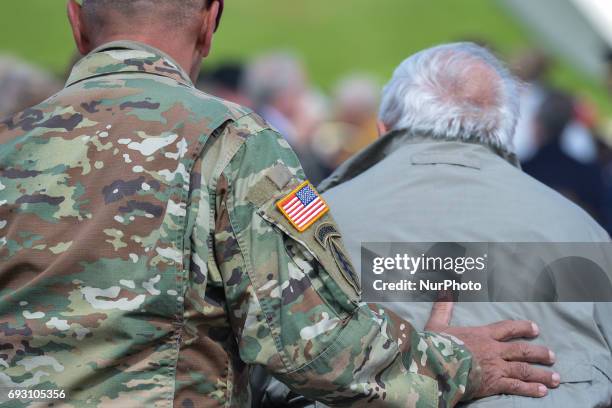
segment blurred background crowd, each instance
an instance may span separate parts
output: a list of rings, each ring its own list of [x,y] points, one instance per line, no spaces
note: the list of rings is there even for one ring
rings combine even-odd
[[[213,57],[204,64],[197,87],[206,92],[254,109],[279,131],[299,156],[307,175],[316,185],[344,161],[377,138],[376,121],[381,90],[396,65],[412,53],[437,43],[468,40],[486,46],[501,56],[517,77],[523,81],[521,117],[515,136],[516,152],[526,172],[580,205],[612,233],[612,4],[605,0],[465,0],[384,0],[377,2],[358,0],[291,2],[284,0],[229,0]],[[77,59],[64,21],[64,0],[10,0],[3,4],[3,16],[11,16],[0,39],[0,118],[42,101],[62,87],[71,66]]]

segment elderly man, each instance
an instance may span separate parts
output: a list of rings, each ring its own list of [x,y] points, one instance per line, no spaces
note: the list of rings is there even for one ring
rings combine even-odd
[[[349,254],[358,261],[361,242],[609,242],[609,236],[590,216],[563,197],[522,172],[516,161],[511,141],[519,109],[518,84],[496,58],[485,49],[470,43],[458,43],[427,49],[407,59],[401,64],[384,90],[379,116],[381,139],[341,166],[321,187],[327,201],[337,214],[337,221],[345,237]],[[483,399],[473,405],[492,407],[536,406],[567,407],[608,406],[612,398],[612,372],[610,303],[515,303],[460,303],[455,308],[453,323],[459,325],[484,324],[490,321],[526,316],[542,323],[540,340],[550,343],[558,354],[555,368],[560,374],[561,386],[542,400],[508,396]],[[401,316],[420,325],[424,324],[429,306],[425,303],[399,303],[392,306]]]
[[[193,84],[203,58],[209,54],[223,4],[221,0],[85,0],[82,5],[72,0],[67,5],[77,47],[86,57],[76,64],[64,89],[45,102],[15,114],[0,125],[0,404],[34,406],[44,405],[142,407],[241,407],[249,405],[248,374],[252,365],[261,364],[295,391],[333,405],[411,407],[457,404],[458,400],[508,392],[541,397],[557,383],[552,372],[519,362],[551,363],[547,348],[506,343],[502,340],[538,335],[531,322],[504,322],[481,328],[448,328],[444,312],[436,308],[430,328],[447,333],[417,332],[407,323],[379,306],[362,303],[353,267],[342,255],[344,248],[335,223],[286,142],[259,117],[242,107],[197,91]]]

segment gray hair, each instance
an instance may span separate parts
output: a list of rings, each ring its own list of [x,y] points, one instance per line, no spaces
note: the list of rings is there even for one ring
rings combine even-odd
[[[487,144],[507,152],[513,152],[513,135],[519,115],[520,82],[513,77],[508,70],[489,50],[472,43],[453,43],[439,46],[424,50],[404,60],[396,70],[391,80],[384,89],[378,118],[391,130],[403,129],[419,134],[425,134],[438,138],[476,141]]]
[[[336,108],[340,110],[345,109],[354,109],[366,112],[376,112],[380,103],[380,83],[377,83],[376,79],[366,74],[355,73],[345,77],[339,81],[334,90],[333,95]]]
[[[267,54],[261,55],[248,65],[245,74],[242,85],[247,96],[258,106],[269,104],[280,94],[295,87],[300,88],[305,87],[305,75],[303,66],[299,58],[290,53],[282,52],[273,52]]]

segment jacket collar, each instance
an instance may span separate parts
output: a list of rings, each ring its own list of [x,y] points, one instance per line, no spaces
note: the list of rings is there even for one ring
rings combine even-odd
[[[182,84],[190,87],[194,86],[188,75],[172,58],[156,48],[141,43],[130,41],[115,41],[103,45],[97,48],[78,62],[73,68],[66,85],[67,87],[84,80],[117,73],[145,73],[172,78]]]
[[[485,144],[479,141],[473,141],[450,139],[428,135],[420,135],[414,134],[405,130],[393,131],[383,136],[360,152],[346,161],[330,176],[319,185],[317,190],[324,192],[336,186],[355,178],[386,158],[393,153],[402,147],[409,144],[428,143],[451,143],[449,142],[481,145],[504,159],[514,166],[520,168],[520,164],[517,157],[514,153],[491,146]]]

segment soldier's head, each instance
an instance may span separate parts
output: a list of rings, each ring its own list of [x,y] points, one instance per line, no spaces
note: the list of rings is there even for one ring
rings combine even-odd
[[[391,80],[384,89],[379,116],[379,125],[381,133],[394,130],[407,130],[411,132],[446,139],[469,140],[480,142],[508,151],[513,151],[512,141],[519,114],[519,83],[496,57],[489,50],[472,43],[456,43],[439,46],[422,51],[406,59],[396,70]]]
[[[76,0],[68,0],[68,14],[76,44],[81,54],[87,54],[98,46],[111,41],[122,40],[131,40],[143,42],[158,48],[174,57],[193,77],[197,75],[202,58],[208,55],[211,47],[213,34],[217,28],[223,7],[223,0],[82,0],[80,5]]]

